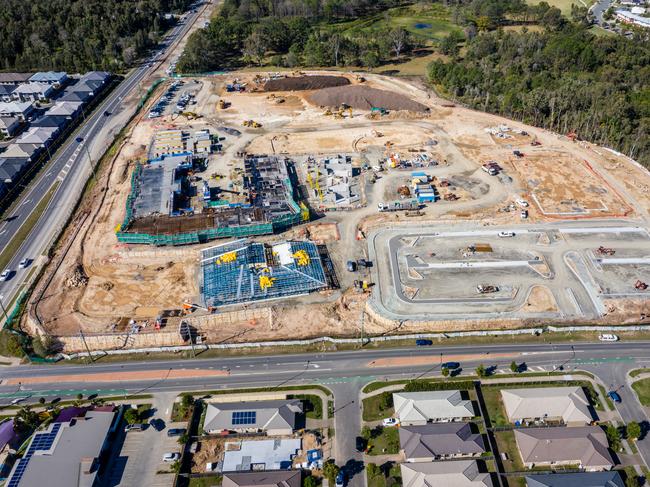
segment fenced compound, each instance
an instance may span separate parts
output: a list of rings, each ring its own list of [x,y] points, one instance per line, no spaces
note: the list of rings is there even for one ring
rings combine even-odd
[[[311,242],[306,241],[300,242],[294,241],[271,245],[249,242],[244,239],[203,250],[201,258],[201,289],[202,299],[206,306],[218,306],[264,300],[306,294],[329,286],[318,246]]]

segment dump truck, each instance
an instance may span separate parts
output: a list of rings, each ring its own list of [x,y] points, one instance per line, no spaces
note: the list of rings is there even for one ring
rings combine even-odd
[[[378,204],[378,210],[381,212],[404,211],[405,210],[418,210],[420,206],[417,199],[409,199],[409,200],[386,202],[382,202]]]

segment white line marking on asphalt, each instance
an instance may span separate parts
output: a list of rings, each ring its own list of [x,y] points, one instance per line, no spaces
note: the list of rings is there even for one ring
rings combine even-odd
[[[3,229],[0,233],[1,236],[3,234],[6,233],[6,228],[4,231]]]

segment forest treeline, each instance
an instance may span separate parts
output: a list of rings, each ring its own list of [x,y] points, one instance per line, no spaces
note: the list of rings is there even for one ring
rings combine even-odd
[[[79,72],[95,69],[118,71],[131,65],[158,41],[160,35],[172,22],[165,19],[165,13],[182,12],[191,4],[190,0],[0,0],[0,69],[14,71],[57,70]]]
[[[391,26],[390,15],[398,13],[396,7],[413,8],[413,1],[388,0],[226,0],[219,14],[206,29],[201,29],[191,36],[177,67],[182,72],[206,72],[248,64],[261,64],[267,60],[273,65],[289,67],[300,66],[360,66],[373,68],[399,57],[422,45],[422,41],[411,35],[405,28]],[[559,10],[550,8],[545,2],[534,6],[529,5],[523,0],[452,0],[444,5],[436,1],[420,1],[414,8],[430,8],[433,15],[437,12],[446,22],[450,16],[454,24],[474,32],[496,28],[506,22],[506,15],[510,18],[509,22],[536,22],[547,16],[549,11],[558,16]],[[367,19],[381,27],[352,26],[350,21]]]
[[[429,79],[441,92],[474,108],[499,114],[560,133],[573,131],[586,140],[614,148],[636,159],[650,168],[650,42],[642,34],[631,40],[621,36],[594,36],[582,22],[564,22],[540,32],[527,32],[515,33],[492,32],[479,35],[468,41],[464,51],[455,51],[450,61],[434,61],[429,67]]]

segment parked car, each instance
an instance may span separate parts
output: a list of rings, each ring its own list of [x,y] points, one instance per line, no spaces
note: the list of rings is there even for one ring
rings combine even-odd
[[[445,362],[441,365],[441,369],[442,368],[451,369],[449,370],[458,369],[460,366],[460,364],[461,363],[449,361],[451,362]]]
[[[145,428],[145,424],[136,423],[134,424],[129,424],[125,427],[124,431],[127,433],[131,431],[143,431]]]
[[[502,231],[498,233],[498,237],[503,238],[515,237],[515,233],[511,231]]]
[[[618,336],[614,334],[602,334],[598,337],[600,341],[609,342],[615,342],[619,340]]]
[[[355,272],[357,269],[357,263],[354,261],[347,261],[347,270],[350,272]]]
[[[517,199],[516,202],[519,206],[523,208],[527,208],[529,205],[529,203],[525,200],[521,199]]]
[[[167,436],[170,437],[174,437],[181,436],[186,433],[186,429],[182,428],[172,428],[167,431]]]
[[[337,476],[335,482],[335,487],[344,487],[346,482],[346,477],[345,473],[342,469]]]
[[[361,436],[357,436],[355,442],[355,447],[358,452],[365,452],[366,446],[366,440],[362,437]]]
[[[395,426],[399,424],[398,420],[395,418],[394,418],[390,417],[392,418],[387,418],[383,419],[382,424],[385,427]]]
[[[10,269],[6,269],[1,273],[0,274],[0,281],[2,282],[7,281],[11,278],[12,274],[12,272]]]
[[[432,340],[426,339],[417,339],[416,342],[416,346],[430,346],[433,344]]]
[[[622,401],[622,399],[620,395],[615,391],[610,391],[609,390],[608,395],[610,398],[612,400],[617,403],[621,403]]]
[[[170,453],[165,453],[162,458],[162,461],[167,463],[171,463],[179,460],[181,455],[177,452],[168,452]]]

